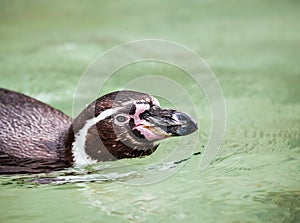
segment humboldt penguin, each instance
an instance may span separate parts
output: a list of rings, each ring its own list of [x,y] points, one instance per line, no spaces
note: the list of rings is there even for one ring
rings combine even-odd
[[[144,157],[153,153],[158,147],[157,141],[174,136],[182,136],[190,134],[197,130],[197,124],[188,114],[172,109],[162,109],[157,99],[145,93],[125,90],[109,93],[97,99],[85,108],[77,117],[73,119],[56,109],[44,103],[20,93],[0,88],[0,173],[4,174],[23,173],[38,173],[54,171],[77,165],[85,165],[99,162],[116,160],[126,158]]]

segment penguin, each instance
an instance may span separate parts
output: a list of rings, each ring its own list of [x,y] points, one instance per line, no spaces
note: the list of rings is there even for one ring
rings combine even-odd
[[[161,108],[158,100],[149,94],[126,90],[109,93],[97,99],[85,108],[77,117],[73,119],[62,112],[40,101],[20,93],[0,88],[0,174],[41,173],[54,171],[78,165],[84,165],[127,158],[140,158],[152,154],[158,147],[157,141],[172,137],[189,135],[198,129],[197,124],[189,114],[172,109]]]

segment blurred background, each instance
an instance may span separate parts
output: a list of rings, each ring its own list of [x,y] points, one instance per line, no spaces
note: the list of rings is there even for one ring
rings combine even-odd
[[[10,178],[2,178],[3,186],[0,192],[0,222],[148,222],[300,222],[300,168],[299,164],[300,140],[300,86],[300,37],[299,20],[300,2],[296,0],[257,0],[249,1],[229,0],[225,2],[216,0],[188,1],[171,0],[165,1],[138,1],[134,0],[122,1],[66,1],[0,0],[0,87],[21,92],[43,101],[71,115],[73,95],[82,74],[90,63],[100,55],[111,48],[128,41],[147,38],[163,39],[176,42],[193,50],[205,60],[217,77],[223,90],[227,108],[227,125],[225,137],[217,157],[207,170],[199,172],[198,165],[201,157],[195,156],[174,176],[158,184],[142,187],[121,184],[117,179],[102,183],[70,184],[59,186],[21,186],[12,182]]]

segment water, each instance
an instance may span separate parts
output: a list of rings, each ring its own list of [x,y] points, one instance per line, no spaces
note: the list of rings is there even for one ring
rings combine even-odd
[[[300,222],[300,156],[299,83],[300,79],[299,52],[300,33],[297,28],[299,17],[299,4],[295,1],[276,1],[232,2],[225,5],[217,1],[209,1],[182,3],[181,1],[144,3],[137,2],[99,3],[87,4],[80,2],[54,4],[49,1],[35,1],[23,2],[0,1],[0,29],[1,37],[0,50],[0,86],[22,92],[46,102],[68,114],[72,115],[72,97],[81,75],[92,60],[109,48],[126,41],[143,38],[162,38],[179,42],[194,50],[206,60],[215,73],[223,89],[227,108],[226,133],[218,154],[207,169],[199,171],[199,164],[204,153],[209,134],[210,120],[209,105],[202,93],[192,86],[187,89],[192,98],[198,98],[197,107],[201,115],[197,118],[202,129],[197,133],[200,139],[195,149],[180,156],[167,156],[176,153],[174,146],[181,142],[182,148],[188,148],[193,139],[188,137],[183,141],[172,139],[163,142],[156,153],[147,158],[107,163],[89,167],[85,170],[72,169],[45,175],[0,176],[0,222],[281,222]],[[168,74],[177,69],[145,64],[144,69],[163,70]],[[117,88],[120,83],[113,78],[106,91]],[[130,73],[129,67],[119,72]],[[195,152],[203,152],[197,155],[191,155]],[[143,65],[136,70],[143,70]]]

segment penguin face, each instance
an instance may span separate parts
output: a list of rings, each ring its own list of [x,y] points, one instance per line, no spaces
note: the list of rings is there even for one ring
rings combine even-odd
[[[99,121],[96,125],[97,131],[102,142],[105,146],[107,150],[111,152],[116,158],[134,157],[148,155],[152,153],[157,147],[154,142],[168,137],[177,136],[182,136],[190,134],[197,130],[197,125],[188,114],[171,109],[162,109],[157,99],[147,94],[130,91],[121,91],[108,94],[98,99],[96,102],[95,108],[96,116],[109,109],[111,110],[111,114],[104,119]]]
[[[143,141],[144,143],[157,141],[168,137],[175,136],[180,136],[187,135],[197,130],[197,126],[196,124],[189,115],[172,109],[161,109],[159,104],[153,104],[152,101],[148,102],[142,101],[135,101],[127,107],[122,108],[115,113],[112,117],[113,127],[115,131],[118,135],[124,132],[130,135],[134,135],[136,141]]]

